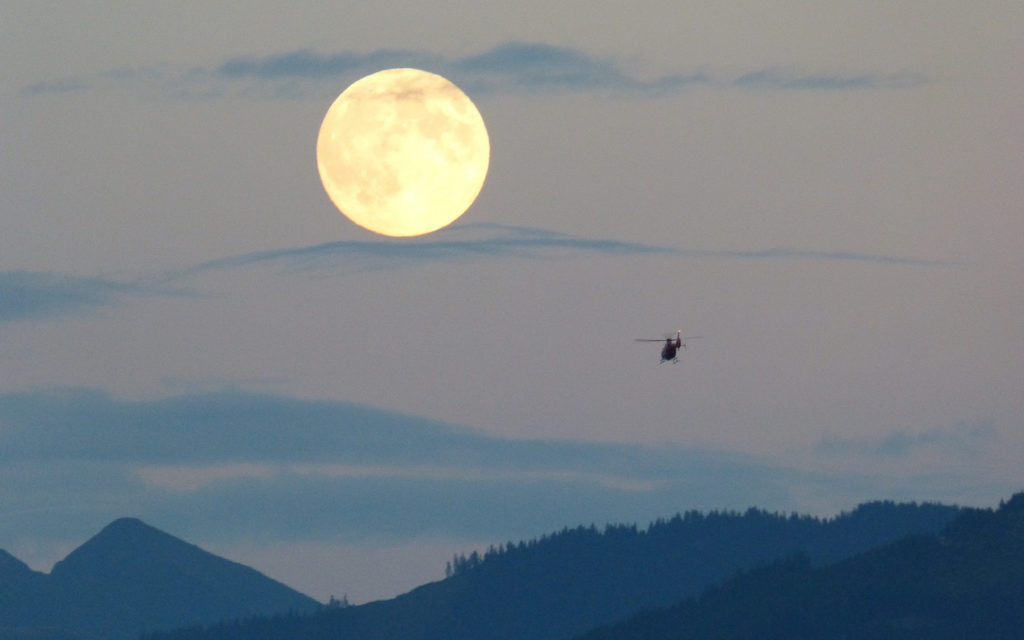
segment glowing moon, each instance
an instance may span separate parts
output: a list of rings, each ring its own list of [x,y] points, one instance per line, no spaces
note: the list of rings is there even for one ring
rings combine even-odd
[[[468,97],[450,81],[438,75],[416,69],[402,68],[381,71],[360,79],[344,90],[329,108],[319,131],[316,156],[320,177],[330,199],[343,214],[359,226],[388,236],[414,236],[429,233],[450,224],[466,211],[481,191],[489,163],[489,141],[482,117]]]

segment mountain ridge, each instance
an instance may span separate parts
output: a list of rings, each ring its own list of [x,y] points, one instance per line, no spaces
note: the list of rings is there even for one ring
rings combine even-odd
[[[253,638],[287,638],[357,640],[372,637],[378,640],[561,640],[627,617],[642,609],[670,605],[744,569],[807,549],[820,562],[831,562],[906,535],[937,532],[959,513],[958,507],[877,502],[825,521],[808,516],[772,514],[752,508],[746,512],[690,512],[654,522],[645,531],[633,525],[610,525],[601,530],[594,526],[569,528],[529,542],[512,543],[454,559],[446,579],[424,585],[393,599],[349,607],[327,608],[310,615],[272,618],[150,635],[150,640],[237,640]]]
[[[6,580],[19,580],[30,579],[35,576],[46,575],[32,570],[29,566],[11,554],[0,548],[0,573]]]
[[[7,552],[0,553],[0,585],[11,584],[11,588],[0,587],[0,632],[13,639],[14,628],[29,638],[33,630],[46,629],[60,637],[114,640],[133,638],[142,633],[180,627],[186,619],[192,624],[293,611],[312,612],[322,606],[318,602],[247,566],[216,556],[134,518],[118,518],[55,564],[49,575],[33,571]]]
[[[972,638],[977,640],[1019,638],[1024,623],[1024,495],[1020,492],[994,510],[966,509],[939,533],[910,536],[823,567],[813,567],[806,558],[794,557],[746,571],[705,591],[699,598],[687,599],[671,607],[640,612],[627,620],[577,636],[576,640],[685,640],[713,637],[729,640],[753,640],[761,638],[819,639],[892,638],[902,640]]]

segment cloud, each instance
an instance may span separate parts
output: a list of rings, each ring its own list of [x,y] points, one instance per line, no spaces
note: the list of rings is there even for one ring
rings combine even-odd
[[[606,90],[631,93],[668,91],[678,89],[687,84],[706,82],[707,78],[700,74],[667,76],[650,80],[642,80],[626,71],[612,58],[598,58],[578,49],[537,43],[512,42],[502,44],[482,53],[452,60],[431,53],[388,49],[366,52],[321,53],[306,49],[258,57],[246,56],[232,58],[215,69],[214,75],[233,80],[256,79],[262,81],[275,81],[301,79],[326,79],[360,75],[388,67],[409,66],[431,69],[451,77],[460,85],[474,93],[559,90],[564,91],[583,91]]]
[[[61,94],[79,92],[93,87],[94,83],[88,79],[84,78],[66,78],[49,81],[42,81],[23,87],[21,91],[23,95],[30,96],[53,94]]]
[[[477,93],[539,92],[544,91],[607,91],[637,95],[670,93],[692,85],[713,85],[744,88],[825,90],[844,89],[904,88],[918,85],[927,81],[925,74],[910,72],[893,74],[875,73],[834,73],[810,74],[791,69],[772,67],[748,72],[734,78],[712,76],[697,72],[670,74],[646,80],[628,71],[614,57],[598,57],[580,49],[533,42],[514,41],[501,44],[479,54],[453,59],[422,52],[384,49],[370,52],[346,52],[325,54],[306,49],[258,57],[248,56],[232,58],[217,68],[214,74],[236,80],[247,78],[263,80],[334,78],[396,66],[418,66],[435,69],[458,80],[459,84]]]
[[[949,427],[939,427],[911,432],[907,430],[897,429],[880,438],[870,439],[838,436],[833,434],[826,435],[819,441],[817,448],[818,452],[835,455],[862,455],[889,458],[906,458],[919,453],[929,451],[939,451],[952,454],[963,455],[975,452],[981,447],[992,443],[999,435],[992,421],[983,421],[973,424],[961,422]]]
[[[121,402],[95,390],[65,389],[42,393],[17,393],[0,396],[0,459],[37,459],[94,460],[189,463],[219,461],[251,462],[265,460],[305,462],[325,459],[387,461],[403,460],[403,450],[408,452],[405,462],[435,453],[430,449],[408,449],[418,444],[417,437],[430,428],[430,448],[443,446],[447,428],[393,414],[352,406],[312,402],[235,391],[181,396],[149,402]]]
[[[628,80],[628,76],[620,70],[612,59],[597,59],[577,49],[538,43],[512,42],[495,47],[483,53],[456,60],[454,67],[468,72],[514,76],[529,83],[544,84],[552,83],[589,86],[607,84],[610,80],[614,85]]]
[[[256,252],[212,260],[180,271],[167,274],[168,279],[180,278],[217,270],[266,265],[280,267],[287,272],[312,272],[340,274],[415,266],[423,263],[458,262],[503,258],[548,258],[571,254],[631,255],[644,254],[673,254],[675,250],[665,247],[607,239],[590,239],[542,229],[483,223],[456,225],[422,238],[392,240],[342,241],[304,247]]]
[[[130,513],[185,529],[218,529],[221,535],[329,536],[333,535],[411,537],[424,535],[529,536],[577,523],[651,519],[687,508],[793,507],[788,487],[821,483],[810,474],[777,467],[745,456],[696,449],[550,440],[507,440],[468,428],[352,404],[237,391],[184,395],[152,400],[121,400],[94,389],[51,389],[0,395],[0,500],[9,511],[30,514],[33,526],[52,529],[65,520],[106,520]],[[0,540],[10,527],[24,524],[0,518]]]
[[[0,323],[54,316],[65,316],[83,313],[96,308],[118,305],[126,298],[138,296],[169,295],[183,295],[184,291],[147,285],[142,283],[124,282],[95,277],[85,277],[62,274],[25,271],[0,271]]]
[[[0,393],[0,540],[91,534],[111,520],[128,514],[206,541],[277,540],[371,540],[377,543],[437,537],[496,541],[524,539],[576,524],[649,521],[685,510],[762,508],[829,515],[867,499],[940,499],[964,491],[963,474],[897,475],[852,471],[809,472],[751,456],[690,447],[551,440],[510,440],[470,428],[349,403],[238,391],[185,394],[159,399],[123,400],[92,388]],[[894,441],[876,447],[903,446]]]
[[[773,90],[836,90],[893,89],[913,87],[929,81],[923,73],[838,72],[813,74],[779,67],[760,68],[732,77],[690,71],[645,78],[633,72],[613,56],[599,57],[581,49],[534,42],[510,41],[473,55],[453,58],[430,52],[397,49],[327,52],[304,49],[261,55],[237,55],[215,65],[176,70],[160,67],[122,68],[85,76],[38,82],[21,89],[24,95],[58,94],[89,89],[141,88],[161,87],[179,97],[214,97],[240,95],[269,98],[284,97],[294,98],[317,97],[336,94],[339,84],[348,84],[361,76],[385,68],[409,66],[429,69],[447,76],[470,93],[606,92],[638,96],[659,96],[695,86]]]
[[[929,80],[925,74],[912,72],[890,74],[874,73],[847,74],[843,73],[833,74],[808,74],[789,69],[774,67],[746,73],[736,78],[734,82],[735,87],[757,89],[837,90],[880,89],[907,88],[924,84]]]
[[[436,475],[438,469],[485,470],[491,473],[561,474],[616,477],[645,482],[673,472],[681,458],[660,451],[615,444],[583,444],[566,441],[524,441],[493,438],[469,428],[343,402],[310,400],[235,390],[180,395],[156,400],[123,401],[93,389],[72,388],[0,394],[0,460],[97,460],[201,467],[210,465],[271,463],[284,465],[296,473],[322,477],[371,476],[368,467],[416,469],[413,476]],[[709,458],[687,460],[687,467],[709,469]]]
[[[113,90],[118,89],[158,91],[168,91],[177,95],[192,95],[202,93],[201,82],[210,75],[198,68],[176,69],[168,66],[152,65],[139,67],[120,67],[106,70],[90,75],[77,76],[41,81],[22,87],[21,94],[27,97],[60,94],[76,93],[91,90]]]
[[[956,261],[924,259],[902,256],[849,251],[788,248],[771,248],[755,250],[679,250],[680,254],[692,257],[725,258],[759,260],[802,260],[848,262],[864,262],[880,264],[915,266],[955,266],[964,264]]]
[[[285,274],[304,274],[319,277],[347,276],[365,272],[417,267],[425,264],[469,262],[507,258],[518,259],[555,259],[583,255],[623,256],[634,255],[661,255],[695,259],[795,260],[862,262],[907,266],[948,266],[960,264],[955,262],[846,251],[782,248],[751,250],[704,250],[668,247],[603,238],[587,238],[549,230],[487,223],[455,225],[423,238],[391,240],[343,241],[310,246],[255,252],[219,258],[181,269],[127,281],[118,281],[104,278],[29,271],[0,271],[0,324],[22,320],[81,315],[94,309],[117,306],[132,298],[162,296],[194,296],[199,294],[179,283],[189,279],[224,270],[267,267]]]
[[[549,259],[585,254],[610,256],[643,255],[663,255],[697,259],[846,261],[909,266],[948,266],[956,263],[907,257],[846,251],[782,248],[751,250],[705,250],[676,248],[610,239],[588,238],[543,229],[484,223],[451,226],[425,238],[395,240],[343,241],[305,247],[256,252],[209,261],[165,276],[169,280],[229,269],[268,266],[281,269],[286,273],[305,273],[321,275],[347,275],[367,271],[402,268],[437,262],[464,262],[505,258],[528,259]]]
[[[701,74],[664,76],[653,80],[642,80],[626,71],[612,58],[598,58],[577,49],[537,43],[513,42],[503,44],[483,53],[454,61],[452,66],[457,72],[467,75],[481,90],[504,91],[519,89],[534,91],[553,89],[583,91],[606,90],[631,93],[661,92],[680,88],[687,84],[708,82],[706,76]]]
[[[310,78],[315,79],[332,78],[357,73],[367,73],[381,69],[399,66],[433,66],[442,62],[442,58],[421,52],[385,49],[369,52],[345,52],[329,54],[322,54],[309,49],[262,56],[242,56],[231,58],[213,70],[214,75],[226,78],[237,79],[252,77],[267,80],[286,78]]]
[[[542,229],[483,223],[456,225],[425,238],[396,240],[342,241],[310,246],[255,252],[215,259],[182,269],[128,281],[54,273],[11,270],[0,272],[0,324],[32,319],[73,317],[100,308],[119,306],[131,298],[165,296],[194,296],[198,293],[178,284],[185,280],[224,270],[269,267],[286,274],[305,274],[320,277],[344,276],[372,271],[418,267],[425,264],[468,262],[506,258],[521,259],[553,259],[583,255],[625,256],[630,255],[662,255],[696,259],[797,260],[861,262],[902,266],[956,266],[958,262],[846,251],[782,248],[751,250],[706,250],[678,248],[608,239],[593,239]]]

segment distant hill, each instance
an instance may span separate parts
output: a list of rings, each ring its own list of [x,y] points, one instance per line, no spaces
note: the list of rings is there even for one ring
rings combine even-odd
[[[876,502],[829,520],[751,510],[744,513],[688,513],[654,523],[643,531],[634,526],[577,527],[526,543],[510,543],[483,553],[456,557],[445,580],[425,585],[394,599],[358,606],[323,610],[308,616],[288,616],[153,635],[164,640],[218,640],[291,638],[349,640],[560,640],[627,617],[642,609],[675,604],[740,571],[801,552],[818,564],[830,563],[908,535],[936,533],[959,513],[954,507]]]
[[[216,556],[134,519],[126,518],[115,521],[54,566],[50,574],[34,572],[7,552],[0,552],[0,640],[39,638],[54,640],[66,638],[114,640],[136,637],[142,633],[222,620],[292,611],[309,613],[319,608],[319,603],[247,567]]]
[[[914,640],[969,639],[978,640],[1024,638],[1024,493],[1020,493],[996,510],[972,510],[964,512],[939,534],[909,537],[826,567],[814,568],[806,558],[796,557],[750,571],[672,608],[642,613],[625,622],[582,636],[580,640],[684,640],[713,637],[723,640],[751,640],[765,638],[854,640],[864,638]]]

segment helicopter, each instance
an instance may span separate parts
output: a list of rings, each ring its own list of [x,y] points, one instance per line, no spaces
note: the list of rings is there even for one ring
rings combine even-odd
[[[661,359],[659,364],[669,361],[678,364],[677,349],[686,347],[685,340],[702,338],[699,336],[689,336],[685,337],[681,336],[681,330],[678,330],[674,340],[669,334],[663,339],[635,339],[639,342],[665,342],[661,352]]]

